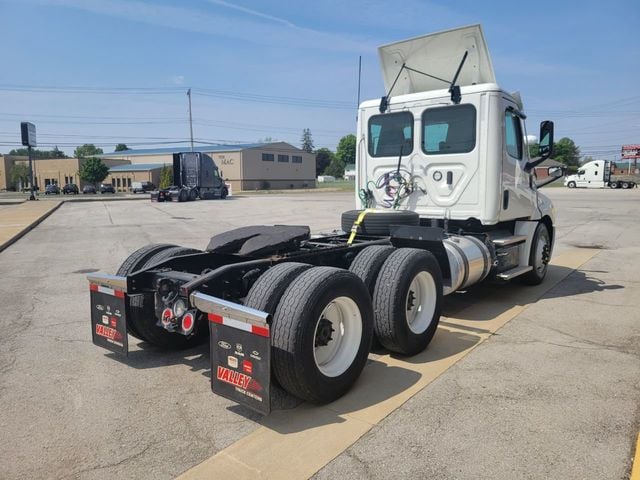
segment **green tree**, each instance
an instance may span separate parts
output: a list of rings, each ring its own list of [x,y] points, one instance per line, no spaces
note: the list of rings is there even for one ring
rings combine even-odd
[[[337,178],[342,178],[344,175],[345,165],[343,161],[336,156],[334,157],[329,165],[325,170],[324,175],[330,175]]]
[[[115,150],[113,151],[117,152],[124,151],[129,149],[126,144],[122,143],[120,143],[115,146]]]
[[[10,181],[13,186],[18,187],[24,187],[28,185],[29,173],[29,169],[27,165],[22,163],[17,163],[12,166],[10,173]]]
[[[109,168],[103,163],[101,159],[93,157],[85,159],[80,166],[79,175],[82,180],[95,185],[105,179],[109,172]]]
[[[327,148],[321,148],[316,151],[316,176],[322,175],[331,162],[335,156],[333,152]]]
[[[336,157],[340,159],[343,164],[350,164],[355,163],[356,159],[356,135],[350,134],[341,138],[338,145],[336,153]]]
[[[314,147],[312,136],[310,129],[306,128],[303,131],[301,141],[302,146],[301,147],[302,150],[308,153],[313,153]]]
[[[171,186],[173,182],[173,171],[172,167],[168,165],[164,165],[161,170],[160,174],[160,178],[159,189],[165,189]]]
[[[553,159],[563,163],[568,166],[579,166],[580,152],[579,147],[569,138],[565,137],[554,143]]]
[[[529,156],[532,160],[533,159],[539,156],[539,145],[540,144],[537,143],[533,144],[528,144]]]
[[[74,151],[74,157],[81,159],[86,158],[92,157],[96,155],[103,154],[103,149],[99,148],[92,144],[86,144],[77,147]]]
[[[57,146],[54,149],[49,151],[45,150],[32,149],[32,154],[34,159],[40,159],[63,158],[68,158],[63,151],[59,150]],[[12,149],[9,153],[9,155],[22,156],[28,156],[28,148],[20,148],[18,149]]]

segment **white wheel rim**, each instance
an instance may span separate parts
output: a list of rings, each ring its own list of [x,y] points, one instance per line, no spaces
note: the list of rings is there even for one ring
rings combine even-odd
[[[416,334],[420,334],[426,331],[432,323],[436,307],[437,295],[436,284],[430,272],[422,271],[415,276],[410,285],[406,300],[406,318],[409,329]]]
[[[317,367],[324,376],[331,377],[336,377],[342,374],[352,365],[360,346],[362,335],[362,319],[360,311],[357,305],[351,298],[343,296],[334,299],[325,307],[316,323],[314,331],[314,360]],[[321,336],[328,326],[328,321],[332,330],[329,340]],[[318,344],[318,341],[325,342],[327,344]]]

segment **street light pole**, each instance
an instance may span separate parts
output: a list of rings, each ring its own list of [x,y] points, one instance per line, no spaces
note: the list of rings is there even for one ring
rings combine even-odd
[[[189,88],[187,92],[189,107],[189,119],[190,135],[190,139],[191,151],[193,152],[194,148],[193,133],[192,120],[192,116],[191,95],[191,88]]]

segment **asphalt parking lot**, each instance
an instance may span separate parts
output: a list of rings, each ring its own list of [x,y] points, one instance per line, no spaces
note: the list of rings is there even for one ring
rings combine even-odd
[[[434,343],[453,331],[465,351],[443,352],[436,361],[456,357],[440,375],[361,432],[356,442],[331,454],[312,471],[317,478],[516,478],[607,479],[628,478],[640,422],[640,313],[638,309],[640,249],[636,240],[640,232],[639,191],[575,190],[559,188],[545,190],[555,203],[558,217],[555,257],[577,259],[576,268],[554,266],[557,283],[537,295],[520,292],[527,287],[485,285],[447,298],[442,323],[458,326],[438,333]],[[177,204],[154,204],[145,201],[69,202],[0,255],[0,296],[4,308],[0,320],[0,418],[4,451],[0,459],[0,478],[173,478],[259,431],[276,432],[276,441],[312,434],[317,423],[291,432],[278,426],[286,411],[266,421],[210,393],[207,347],[185,352],[167,354],[134,342],[127,364],[91,344],[87,271],[114,272],[127,255],[144,244],[164,242],[204,249],[211,235],[239,226],[257,224],[308,224],[315,233],[337,228],[340,212],[353,208],[353,194],[339,193],[237,196],[228,200]],[[518,307],[495,335],[487,334],[489,323]],[[323,425],[330,436],[344,419],[339,416]],[[412,361],[427,371],[433,358],[426,356]],[[395,365],[408,371],[412,360],[394,359]],[[321,417],[321,411],[302,405],[309,416]],[[393,393],[396,397],[420,379],[416,378]],[[381,386],[376,397],[381,403],[389,398]],[[300,458],[314,455],[313,448],[301,448]],[[285,470],[288,459],[273,458]],[[292,471],[292,478],[300,478],[301,470]],[[269,475],[255,471],[255,478]]]

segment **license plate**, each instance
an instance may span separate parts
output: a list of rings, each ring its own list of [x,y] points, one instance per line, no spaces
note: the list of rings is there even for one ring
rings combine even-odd
[[[271,378],[270,359],[270,338],[268,325],[258,326],[215,314],[209,312],[211,363],[212,368],[211,383],[213,392],[236,402],[262,414],[269,414],[271,409],[270,400],[270,382]]]
[[[92,339],[94,344],[121,355],[127,356],[128,352],[128,344],[126,320],[127,304],[127,296],[125,292],[95,284],[90,284],[91,310]]]

